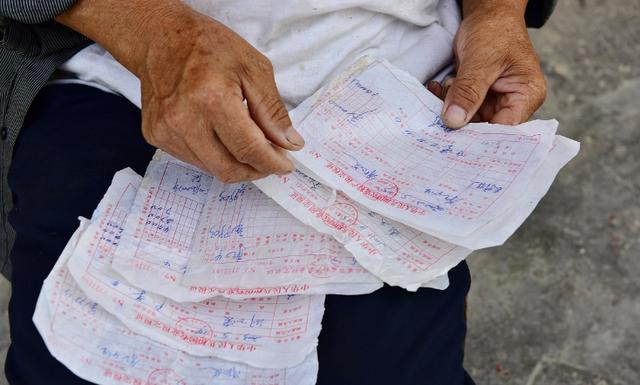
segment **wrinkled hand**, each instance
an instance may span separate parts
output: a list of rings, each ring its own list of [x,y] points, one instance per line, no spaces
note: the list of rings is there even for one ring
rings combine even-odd
[[[454,41],[454,51],[457,69],[456,76],[445,81],[441,88],[431,83],[428,88],[444,97],[443,120],[450,128],[459,128],[471,121],[484,121],[512,125],[524,122],[542,105],[546,96],[546,83],[537,56],[529,39],[524,19],[525,0],[521,6],[513,6],[514,1],[504,1],[500,7],[491,1],[474,0],[466,0],[463,20]]]
[[[271,64],[267,58],[225,26],[205,17],[198,17],[196,22],[169,46],[165,43],[150,48],[147,57],[147,64],[141,74],[142,93],[143,133],[149,143],[166,151],[213,174],[225,182],[255,179],[274,173],[286,173],[294,168],[283,150],[299,150],[305,142],[293,129],[286,109],[278,94]]]
[[[101,43],[121,63],[137,75],[141,82],[142,94],[142,132],[148,142],[182,160],[195,165],[227,183],[260,178],[270,174],[283,174],[293,170],[293,165],[286,155],[287,150],[300,150],[305,141],[293,128],[286,109],[279,96],[270,61],[242,38],[220,23],[198,13],[178,0],[139,0],[131,3],[118,0],[81,0],[57,19]]]

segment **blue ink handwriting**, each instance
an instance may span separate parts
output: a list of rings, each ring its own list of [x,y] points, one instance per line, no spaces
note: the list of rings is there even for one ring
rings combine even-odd
[[[221,261],[224,257],[229,258],[235,261],[240,261],[243,259],[244,253],[246,249],[241,243],[237,249],[238,250],[226,251],[221,251],[216,255],[213,258],[214,261]]]
[[[209,233],[211,238],[216,239],[223,239],[230,238],[233,236],[244,237],[244,226],[241,222],[240,224],[232,225],[223,224],[220,228],[211,228]]]
[[[498,193],[503,190],[503,188],[493,183],[475,181],[470,186],[476,189],[484,192],[497,193]]]
[[[139,360],[138,356],[134,353],[130,354],[124,354],[117,351],[112,350],[105,346],[103,346],[98,349],[102,355],[113,360],[115,360],[128,365],[131,367],[135,367],[138,364]]]
[[[431,188],[427,188],[424,190],[424,194],[425,193],[432,196],[443,199],[446,204],[452,205],[460,201],[461,199],[458,195],[454,195],[448,194],[442,191],[435,190]]]
[[[247,186],[246,184],[241,184],[236,188],[228,193],[224,191],[219,193],[218,197],[218,201],[223,202],[232,202],[236,201],[241,197],[243,196],[246,190]]]

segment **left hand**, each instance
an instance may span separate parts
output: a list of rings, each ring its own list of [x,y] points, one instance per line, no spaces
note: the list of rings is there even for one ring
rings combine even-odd
[[[441,89],[432,83],[427,87],[433,92],[444,98],[443,120],[450,128],[460,128],[473,120],[512,125],[524,122],[542,105],[546,96],[546,82],[537,57],[529,38],[524,19],[524,12],[526,1],[517,0],[505,1],[465,0],[464,17],[454,41],[454,51],[457,68],[457,75],[446,82]]]

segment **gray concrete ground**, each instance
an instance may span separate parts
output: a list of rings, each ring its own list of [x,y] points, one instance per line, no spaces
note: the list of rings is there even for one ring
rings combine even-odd
[[[469,300],[469,330],[466,365],[479,385],[631,385],[640,383],[640,202],[640,100],[640,0],[563,0],[545,29],[531,32],[549,81],[549,98],[537,116],[560,119],[560,133],[582,142],[582,152],[560,175],[548,194],[525,224],[504,246],[475,253],[470,258],[474,281]],[[6,314],[9,286],[0,278],[0,358],[4,357],[8,339]]]
[[[479,384],[504,385],[587,385],[640,384],[640,178],[640,0],[562,0],[545,29],[530,32],[549,80],[549,97],[537,116],[559,119],[560,133],[582,142],[581,153],[559,176],[548,194],[525,224],[504,246],[475,253],[469,258],[474,280],[469,300],[469,329],[466,365]]]

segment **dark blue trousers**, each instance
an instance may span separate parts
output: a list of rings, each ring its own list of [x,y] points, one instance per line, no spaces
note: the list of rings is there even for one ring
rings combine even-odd
[[[82,85],[65,84],[45,87],[32,105],[15,148],[9,179],[15,206],[10,215],[10,221],[17,234],[11,257],[13,265],[12,290],[9,313],[12,343],[5,363],[6,373],[11,385],[69,385],[90,384],[75,376],[49,354],[31,319],[41,286],[69,238],[78,225],[77,216],[89,217],[109,185],[114,172],[129,166],[142,175],[155,149],[145,142],[140,131],[140,111],[124,98]],[[453,385],[472,384],[462,366],[465,331],[464,302],[471,281],[467,265],[463,262],[449,273],[451,284],[446,291],[422,289],[415,293],[387,286],[372,294],[360,296],[327,296],[323,328],[319,341],[319,385]]]

